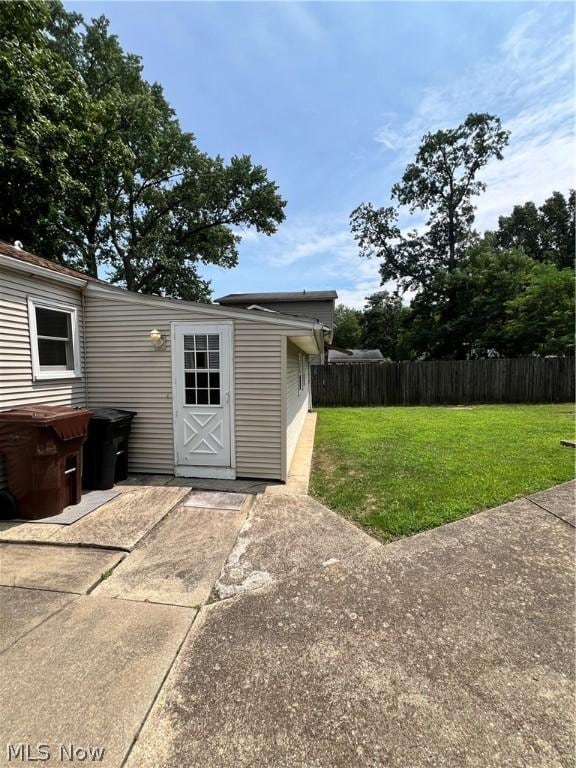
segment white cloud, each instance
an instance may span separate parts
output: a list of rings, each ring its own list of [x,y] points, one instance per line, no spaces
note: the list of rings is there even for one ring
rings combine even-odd
[[[530,200],[540,204],[556,190],[564,192],[575,186],[574,93],[574,52],[570,13],[560,6],[552,5],[524,13],[504,38],[497,57],[486,58],[442,88],[430,88],[425,91],[415,112],[408,120],[401,123],[397,115],[386,113],[373,139],[386,150],[387,166],[392,151],[401,167],[412,159],[424,133],[459,124],[469,112],[488,112],[499,115],[512,135],[502,161],[494,160],[486,166],[480,177],[487,185],[487,190],[477,200],[476,226],[480,231],[497,226],[498,216],[509,213],[514,205]],[[335,264],[349,280],[349,287],[339,292],[343,301],[354,306],[362,306],[364,296],[379,290],[378,264],[356,258],[354,269],[348,269],[352,253],[345,249],[346,263],[336,257]],[[401,220],[402,227],[422,227],[422,216],[411,218],[403,214]]]
[[[398,115],[395,113],[385,113],[382,117],[382,124],[375,133],[374,140],[388,150],[395,150],[402,147],[405,142],[405,138],[398,129]]]
[[[508,214],[515,205],[530,201],[540,204],[556,190],[565,193],[575,185],[573,159],[574,141],[572,136],[559,134],[546,141],[535,141],[513,147],[501,164],[492,163],[487,166],[481,177],[488,185],[488,191],[477,200],[476,228],[481,232],[495,227],[499,216]]]
[[[540,203],[555,190],[565,191],[574,186],[574,55],[571,31],[565,19],[572,16],[560,5],[551,5],[532,10],[522,15],[500,44],[498,56],[481,60],[441,88],[429,88],[423,91],[416,112],[402,122],[396,114],[384,113],[381,117],[381,125],[373,138],[386,153],[384,167],[398,178],[405,164],[411,160],[424,133],[456,125],[470,112],[488,112],[499,115],[512,136],[503,161],[493,161],[483,170],[481,178],[488,184],[487,191],[477,198],[477,228],[481,231],[495,226],[499,215],[509,213],[514,205],[530,200]],[[281,289],[314,288],[337,288],[340,302],[362,308],[366,296],[381,289],[378,262],[361,259],[348,227],[349,210],[288,220],[271,239],[250,232],[245,240],[250,259],[269,274],[270,285]],[[402,228],[422,227],[423,216],[411,218],[403,214],[400,220]],[[316,34],[313,27],[306,33],[307,18],[293,20],[295,25],[302,24],[304,34]],[[393,291],[394,284],[385,287]]]
[[[537,24],[538,18],[538,14],[536,10],[531,10],[523,15],[520,20],[506,36],[501,46],[502,51],[516,59],[521,57],[526,47],[529,31]]]
[[[383,289],[380,283],[379,261],[359,258],[357,246],[348,227],[348,214],[343,211],[340,215],[327,216],[301,217],[281,225],[277,234],[270,238],[262,237],[248,246],[251,259],[256,261],[269,274],[270,284],[288,290],[321,288],[337,289],[340,303],[359,308],[363,306],[367,296]],[[394,290],[395,284],[384,286],[389,290]]]
[[[301,36],[316,44],[326,39],[326,34],[323,27],[305,5],[298,3],[282,3],[274,6],[282,12],[284,22],[292,27],[295,32]]]
[[[504,161],[492,161],[480,175],[489,187],[477,200],[478,212],[476,223],[479,230],[496,225],[498,216],[509,212],[514,205],[530,200],[540,203],[555,190],[564,192],[575,185],[574,100],[574,53],[571,13],[558,4],[529,11],[522,15],[501,43],[498,56],[482,60],[444,87],[426,89],[414,114],[402,124],[388,116],[374,139],[389,149],[393,144],[400,152],[403,164],[411,160],[424,133],[457,125],[470,112],[488,112],[499,115],[512,136],[504,153]]]
[[[304,40],[317,46],[325,44],[326,40],[326,32],[310,10],[300,3],[274,2],[255,7],[252,13],[246,16],[246,24],[239,38],[243,46],[248,45],[258,50],[261,55],[270,58],[273,62],[282,61],[288,56],[293,55],[294,48]]]
[[[321,223],[288,228],[280,232],[278,239],[268,257],[270,265],[276,267],[284,267],[314,257],[329,253],[342,255],[346,254],[351,255],[355,248],[348,230],[336,231],[325,230]]]

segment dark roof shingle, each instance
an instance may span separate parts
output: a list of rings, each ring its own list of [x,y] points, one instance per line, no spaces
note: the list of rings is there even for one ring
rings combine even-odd
[[[12,258],[21,262],[27,263],[50,270],[63,275],[80,279],[103,282],[87,274],[71,269],[56,262],[43,258],[10,244],[0,241],[0,254]]]
[[[225,304],[240,304],[266,302],[296,302],[305,301],[332,300],[338,298],[337,292],[333,290],[327,290],[325,291],[309,291],[287,292],[251,293],[245,293],[229,294],[214,300],[216,303]]]

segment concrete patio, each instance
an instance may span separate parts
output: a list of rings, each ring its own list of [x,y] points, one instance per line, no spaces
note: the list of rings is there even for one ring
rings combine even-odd
[[[320,768],[452,766],[574,767],[573,695],[574,609],[574,483],[569,483],[414,537],[384,546],[303,493],[250,495],[222,510],[185,506],[190,487],[132,482],[109,504],[126,513],[130,502],[138,522],[111,525],[105,507],[97,523],[84,517],[83,533],[61,537],[45,529],[46,538],[22,543],[9,542],[15,526],[2,531],[0,586],[3,619],[0,640],[2,657],[0,765],[9,765],[7,745],[46,743],[52,756],[44,765],[61,765],[60,744],[103,749],[102,766],[135,768],[297,766]]]

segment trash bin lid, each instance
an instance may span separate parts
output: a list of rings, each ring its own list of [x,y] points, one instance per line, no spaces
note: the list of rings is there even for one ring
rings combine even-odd
[[[12,430],[20,428],[33,429],[51,429],[63,442],[74,439],[85,438],[87,432],[88,420],[92,412],[88,409],[65,406],[33,405],[31,406],[24,406],[0,412],[0,424],[4,424],[4,430],[8,429]]]
[[[100,409],[95,409],[92,414],[91,421],[97,421],[111,423],[125,420],[136,416],[136,412],[132,411],[112,408],[102,408]]]
[[[73,418],[84,417],[90,415],[91,411],[87,409],[75,408],[69,406],[47,405],[40,405],[23,406],[0,412],[0,421],[20,422],[33,423],[52,426],[55,422],[64,421]]]

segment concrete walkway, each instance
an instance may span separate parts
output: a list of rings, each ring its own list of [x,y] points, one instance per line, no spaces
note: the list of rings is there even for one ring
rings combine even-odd
[[[385,547],[306,495],[265,494],[249,498],[241,510],[208,510],[183,506],[188,490],[162,485],[144,491],[177,491],[172,504],[138,540],[124,528],[125,550],[49,545],[3,543],[0,596],[3,620],[0,631],[0,766],[9,765],[7,745],[48,743],[52,758],[42,765],[63,765],[61,746],[105,750],[99,765],[118,768],[226,768],[385,768],[526,766],[530,768],[574,767],[574,583],[573,579],[574,483],[569,483]],[[102,525],[103,541],[111,529]]]
[[[111,548],[129,551],[182,500],[189,494],[191,489],[188,481],[188,487],[136,486],[115,486],[123,492],[101,507],[69,526],[45,523],[28,523],[0,521],[0,541],[8,542],[61,544]]]

